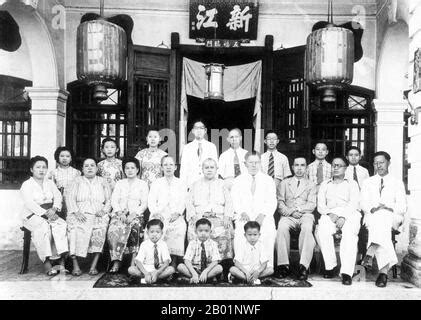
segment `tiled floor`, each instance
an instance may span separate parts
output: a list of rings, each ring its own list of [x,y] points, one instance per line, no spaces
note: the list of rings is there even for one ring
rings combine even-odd
[[[232,300],[301,299],[307,300],[318,299],[391,299],[395,300],[404,299],[421,299],[421,289],[415,287],[411,284],[404,282],[399,278],[390,280],[387,288],[377,288],[374,284],[375,276],[369,275],[367,281],[354,281],[352,286],[346,287],[341,284],[339,278],[330,280],[323,279],[320,275],[310,275],[309,282],[314,286],[310,288],[292,288],[258,287],[254,288],[244,287],[170,288],[166,287],[158,288],[109,288],[101,289],[92,287],[100,275],[92,277],[86,274],[79,277],[74,277],[70,275],[50,278],[42,273],[42,266],[35,253],[31,253],[28,273],[24,275],[18,275],[21,262],[21,253],[16,251],[0,251],[0,299],[124,299],[159,299],[178,300],[199,299],[216,299]]]

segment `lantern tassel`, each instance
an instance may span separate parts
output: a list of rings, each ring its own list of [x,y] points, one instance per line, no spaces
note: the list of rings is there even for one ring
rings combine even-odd
[[[333,24],[333,2],[334,1],[330,0],[328,2],[328,23]]]
[[[103,17],[104,17],[104,0],[100,0],[100,16]]]

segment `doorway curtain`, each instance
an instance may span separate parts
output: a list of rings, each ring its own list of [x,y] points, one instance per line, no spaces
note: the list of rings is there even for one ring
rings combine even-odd
[[[224,101],[229,102],[255,98],[255,103],[253,115],[253,124],[255,131],[255,135],[254,150],[261,152],[261,84],[262,62],[260,60],[255,62],[241,65],[229,66],[224,70],[223,91],[224,89]],[[179,141],[181,150],[187,141],[187,127],[188,109],[187,96],[191,96],[202,99],[204,98],[206,83],[206,77],[204,67],[205,63],[192,60],[187,58],[183,58],[182,80],[181,93],[180,130]]]

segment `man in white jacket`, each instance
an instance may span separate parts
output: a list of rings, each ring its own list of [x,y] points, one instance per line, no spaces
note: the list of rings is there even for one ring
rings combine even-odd
[[[397,230],[402,223],[407,209],[405,189],[403,182],[394,178],[389,174],[390,156],[387,152],[379,151],[374,154],[374,159],[373,163],[376,174],[364,181],[361,192],[362,196],[361,206],[364,213],[364,223],[368,230],[368,245],[367,254],[363,261],[363,265],[370,267],[374,256],[376,256],[379,272],[376,284],[379,287],[385,287],[387,283],[387,274],[389,269],[398,262],[391,238],[391,233],[392,229]]]
[[[243,227],[246,222],[251,221],[257,221],[261,227],[261,240],[270,258],[268,265],[273,266],[273,257],[276,234],[276,229],[273,214],[277,207],[276,190],[275,183],[271,177],[261,172],[261,162],[259,153],[254,151],[246,153],[245,160],[247,172],[235,178],[231,191],[234,209],[235,230],[234,243],[234,251],[242,246],[245,240]]]
[[[196,121],[193,125],[192,131],[195,139],[183,147],[181,155],[180,174],[180,179],[189,189],[195,181],[202,177],[202,164],[205,159],[211,158],[218,162],[217,149],[215,145],[204,138],[207,131],[206,127],[202,121]]]
[[[341,237],[340,246],[340,254],[342,283],[345,285],[351,285],[356,260],[358,237],[361,215],[358,210],[359,206],[359,188],[357,183],[353,180],[345,179],[346,160],[340,157],[336,157],[332,162],[332,178],[328,180],[323,181],[320,187],[318,195],[317,209],[321,216],[318,223],[318,229],[317,236],[322,253],[326,269],[325,278],[331,278],[335,276],[335,268],[337,265],[334,243],[334,237]]]

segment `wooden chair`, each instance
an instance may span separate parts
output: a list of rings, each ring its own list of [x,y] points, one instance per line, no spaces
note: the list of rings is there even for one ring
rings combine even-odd
[[[30,250],[31,236],[31,231],[24,227],[19,228],[24,232],[23,243],[23,256],[21,268],[19,274],[24,274],[28,272],[28,266]]]

